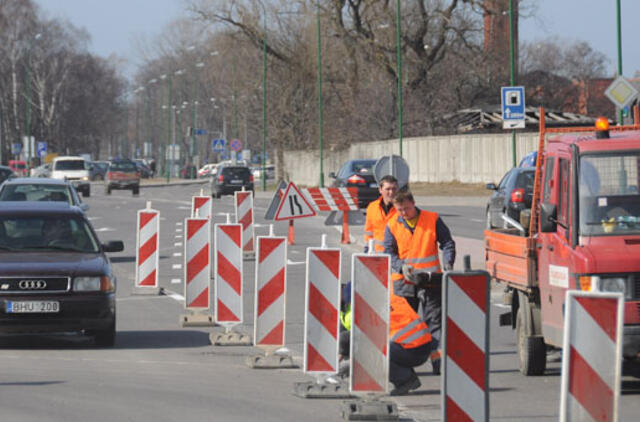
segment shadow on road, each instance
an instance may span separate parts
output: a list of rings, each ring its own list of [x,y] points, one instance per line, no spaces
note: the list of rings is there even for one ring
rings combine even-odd
[[[156,331],[118,331],[116,341],[115,349],[150,349],[179,348],[191,348],[207,346],[211,344],[209,338],[209,333],[201,331],[189,330],[158,330]]]
[[[135,262],[136,260],[135,256],[123,256],[119,257],[111,257],[110,260],[113,263],[124,263]]]
[[[37,382],[0,382],[0,386],[45,386],[64,383],[67,381],[41,381]]]

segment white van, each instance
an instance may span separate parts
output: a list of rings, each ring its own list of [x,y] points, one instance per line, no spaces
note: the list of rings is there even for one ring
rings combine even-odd
[[[81,192],[84,197],[90,197],[89,168],[89,164],[84,158],[76,156],[61,156],[53,159],[51,169],[50,178],[59,179],[70,181],[77,191]]]

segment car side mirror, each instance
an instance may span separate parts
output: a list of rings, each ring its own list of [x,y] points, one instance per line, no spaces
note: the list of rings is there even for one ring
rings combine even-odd
[[[497,190],[497,187],[495,183],[487,183],[486,185],[486,189],[491,190]]]
[[[83,210],[83,211],[87,211],[89,209],[89,205],[85,203],[83,203],[79,205],[79,208]]]
[[[557,208],[555,204],[545,202],[541,204],[540,215],[540,231],[545,233],[549,233],[556,232],[557,228]]]
[[[336,174],[334,172],[330,172],[328,176],[330,178],[334,179],[336,178]]]
[[[104,252],[120,252],[124,250],[124,245],[122,241],[118,240],[114,241],[110,241],[106,243],[103,243],[102,246]]]

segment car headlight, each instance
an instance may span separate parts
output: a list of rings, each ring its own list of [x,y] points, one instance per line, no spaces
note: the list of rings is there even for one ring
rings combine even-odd
[[[86,176],[81,178],[83,179],[81,180],[85,181],[89,181],[89,177]]]
[[[99,277],[98,275],[93,277],[75,277],[73,287],[75,291],[92,291],[115,292],[115,285],[109,277],[105,276]]]
[[[581,289],[588,291],[595,291],[615,293],[622,293],[625,299],[632,299],[633,290],[631,284],[634,281],[628,277],[581,276],[579,278]]]

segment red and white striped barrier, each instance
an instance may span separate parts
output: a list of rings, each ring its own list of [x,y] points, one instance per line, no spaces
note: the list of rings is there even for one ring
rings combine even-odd
[[[489,321],[490,293],[489,274],[483,271],[445,272],[443,284],[443,325],[442,338],[443,360],[442,393],[442,409],[444,421],[489,421],[489,397],[488,380],[489,358]]]
[[[253,225],[254,221],[253,214],[253,196],[251,191],[237,191],[234,195],[235,201],[236,223],[242,224],[243,230],[243,252],[247,253],[254,252],[254,229]]]
[[[198,195],[200,196],[193,196],[192,199],[191,213],[191,217],[207,218],[211,219],[213,215],[212,212],[212,204],[213,202],[211,196]]]
[[[159,211],[151,209],[151,203],[147,201],[147,208],[137,212],[137,218],[136,261],[135,288],[158,288],[158,280],[159,256],[158,251],[159,247],[159,227],[160,215]]]
[[[306,288],[305,309],[304,368],[305,373],[336,373],[338,369],[338,353],[340,296],[341,250],[337,248],[307,248]]]
[[[238,224],[216,224],[214,232],[216,256],[215,269],[215,322],[231,325],[243,323],[243,296],[242,292],[243,280],[242,226]]]
[[[390,255],[376,255],[352,254],[352,290],[351,300],[352,314],[352,326],[350,342],[350,354],[351,358],[350,373],[350,391],[360,393],[386,393],[388,389],[389,355],[389,315],[390,293],[389,287],[390,269]]]
[[[184,225],[186,234],[184,260],[185,258],[185,308],[190,309],[206,309],[210,308],[210,274],[211,276],[210,253],[211,236],[210,227],[210,219],[206,218],[187,218]]]
[[[254,333],[254,346],[277,347],[285,346],[285,329],[286,265],[286,237],[268,237],[258,236],[257,240],[255,284]]]
[[[565,303],[566,307],[564,333],[560,421],[618,421],[619,409],[618,405],[621,385],[622,337],[624,310],[624,301],[621,293],[604,293],[573,291],[567,291]]]
[[[358,192],[357,188],[333,187],[327,188],[313,188],[301,189],[310,202],[315,206],[318,211],[358,211]]]

